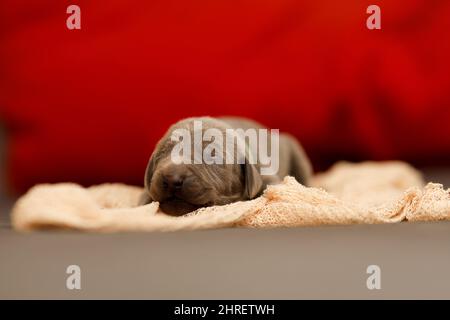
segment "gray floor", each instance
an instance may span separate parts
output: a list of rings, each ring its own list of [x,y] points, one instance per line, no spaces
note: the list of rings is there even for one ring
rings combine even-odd
[[[367,298],[418,298],[433,299],[450,298],[450,222],[434,223],[405,223],[393,225],[377,225],[259,230],[230,229],[193,232],[101,235],[42,232],[30,235],[21,235],[10,230],[0,233],[0,298],[58,298],[191,299],[240,299]],[[81,269],[81,290],[67,290],[66,285],[66,268],[70,265],[78,265]],[[381,290],[368,290],[366,286],[367,275],[366,270],[369,265],[378,265],[381,270]]]

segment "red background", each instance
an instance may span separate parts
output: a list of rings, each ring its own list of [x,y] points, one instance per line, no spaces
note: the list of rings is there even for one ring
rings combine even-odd
[[[8,181],[15,190],[23,191],[37,182],[73,181],[88,184],[112,181],[141,184],[146,164],[155,144],[170,124],[184,117],[200,115],[241,115],[256,119],[271,127],[291,132],[299,138],[317,168],[323,168],[336,160],[403,159],[418,165],[431,164],[450,164],[450,1],[373,1],[207,0],[167,0],[145,1],[105,0],[68,2],[44,0],[36,1],[3,0],[0,5],[0,113],[8,137]],[[365,25],[369,4],[379,4],[382,14],[382,30],[368,30]],[[67,30],[66,25],[66,7],[74,3],[81,7],[81,30]]]

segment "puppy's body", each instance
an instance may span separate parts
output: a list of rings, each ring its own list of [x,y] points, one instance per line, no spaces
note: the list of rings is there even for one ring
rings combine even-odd
[[[287,175],[293,176],[301,183],[307,185],[312,172],[310,163],[305,153],[295,138],[286,134],[279,134],[279,165],[277,173],[272,175],[260,175],[261,164],[258,157],[256,163],[252,163],[246,158],[245,163],[221,164],[175,164],[170,154],[177,143],[171,140],[172,133],[176,130],[183,129],[187,130],[194,135],[194,121],[201,121],[203,134],[207,129],[216,129],[225,134],[227,129],[266,129],[261,125],[254,121],[241,118],[229,117],[218,118],[202,117],[200,118],[190,118],[180,121],[173,125],[158,143],[150,159],[145,176],[145,186],[146,190],[141,200],[141,205],[154,201],[159,201],[161,209],[167,214],[176,215],[182,215],[201,207],[226,204],[237,201],[251,199],[260,195],[267,185],[278,183]],[[237,160],[237,150],[230,151],[225,149],[225,152],[233,152]],[[203,142],[203,149],[212,142]],[[268,135],[268,150],[270,150],[270,135]]]

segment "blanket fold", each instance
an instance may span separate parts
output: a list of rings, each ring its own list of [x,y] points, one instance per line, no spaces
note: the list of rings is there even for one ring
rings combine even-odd
[[[300,184],[292,177],[286,177],[281,184],[268,186],[263,195],[257,199],[233,203],[228,205],[203,208],[182,217],[172,217],[160,212],[158,203],[154,202],[144,206],[136,206],[143,188],[118,184],[104,184],[87,188],[72,183],[44,184],[35,186],[17,201],[11,213],[14,228],[21,231],[28,231],[40,229],[69,229],[93,232],[168,231],[205,229],[229,227],[250,227],[254,228],[332,225],[394,223],[405,221],[425,221],[450,220],[450,191],[439,184],[429,183],[425,186],[421,176],[413,167],[401,162],[365,162],[357,164],[340,162],[326,172],[316,175],[313,180],[313,187],[306,187]]]

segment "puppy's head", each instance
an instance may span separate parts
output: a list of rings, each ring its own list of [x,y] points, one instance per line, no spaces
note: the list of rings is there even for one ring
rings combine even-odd
[[[168,133],[158,144],[149,161],[145,176],[145,186],[151,200],[158,201],[163,212],[172,215],[179,216],[203,207],[226,204],[241,200],[251,199],[258,195],[262,188],[262,179],[256,167],[247,161],[243,164],[176,164],[171,157],[171,152],[175,144],[170,138],[171,131],[182,126],[192,129],[189,121],[186,120],[170,128]],[[208,119],[204,123],[221,128],[223,123]]]

